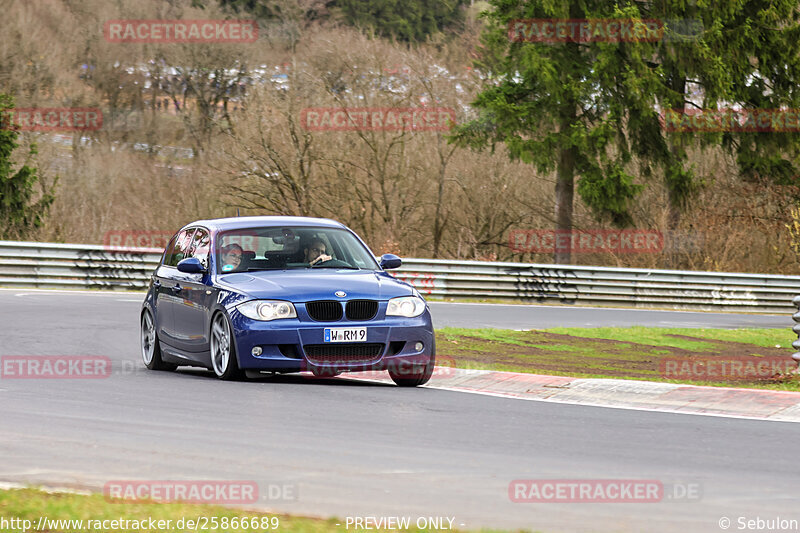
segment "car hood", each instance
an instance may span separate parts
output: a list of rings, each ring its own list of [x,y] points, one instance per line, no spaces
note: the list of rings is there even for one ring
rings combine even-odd
[[[344,291],[347,299],[366,299],[385,300],[395,297],[415,294],[414,289],[408,284],[398,280],[385,272],[325,269],[318,269],[313,271],[303,270],[269,271],[227,274],[218,277],[218,283],[221,287],[241,293],[254,299],[280,299],[299,303],[308,301],[324,299],[336,299],[335,291]]]

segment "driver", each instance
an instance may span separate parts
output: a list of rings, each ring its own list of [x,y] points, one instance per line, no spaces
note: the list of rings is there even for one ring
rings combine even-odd
[[[222,248],[222,272],[231,272],[240,266],[242,260],[243,250],[240,245],[233,243]]]
[[[305,261],[312,265],[318,262],[323,262],[331,260],[331,256],[326,254],[326,245],[322,240],[314,238],[304,250]]]

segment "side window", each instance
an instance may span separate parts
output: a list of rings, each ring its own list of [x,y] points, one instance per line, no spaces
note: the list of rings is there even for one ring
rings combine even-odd
[[[177,267],[177,265],[180,261],[189,256],[189,249],[192,243],[192,237],[195,231],[194,227],[189,229],[182,231],[178,235],[173,248],[170,253],[170,254],[165,263],[166,266]]]
[[[194,236],[189,253],[191,257],[197,258],[207,269],[208,267],[210,237],[208,232],[202,228],[198,228]]]
[[[173,249],[177,236],[178,235],[174,235],[171,239],[165,249],[162,258],[161,265],[167,265]]]

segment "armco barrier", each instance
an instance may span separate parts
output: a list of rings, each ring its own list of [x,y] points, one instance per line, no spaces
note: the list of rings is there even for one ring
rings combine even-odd
[[[422,294],[437,297],[516,300],[520,301],[577,305],[614,306],[774,313],[784,313],[795,310],[791,299],[800,292],[800,276],[637,269],[560,265],[420,259],[405,258],[401,268],[391,273],[414,285]],[[145,288],[160,259],[161,251],[152,249],[115,249],[94,245],[58,244],[0,241],[0,286],[51,288],[90,288],[140,290]]]
[[[0,241],[0,286],[48,288],[73,288],[84,289],[89,288],[135,290],[142,290],[146,288],[151,274],[155,269],[161,257],[161,251],[153,249],[123,249],[115,250],[108,247],[93,245],[40,243]]]

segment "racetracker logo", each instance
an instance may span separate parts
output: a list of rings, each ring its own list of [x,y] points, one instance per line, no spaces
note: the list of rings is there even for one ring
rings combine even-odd
[[[741,356],[737,357],[666,357],[661,359],[659,363],[660,374],[664,379],[687,380],[716,381],[745,380],[757,380],[770,379],[793,373],[798,370],[798,363],[789,357],[762,357]]]
[[[398,279],[409,283],[421,293],[426,294],[432,294],[434,289],[436,288],[436,275],[431,273],[398,272],[390,272],[391,275]]]
[[[129,503],[141,501],[150,501],[162,503],[172,503],[177,502],[188,503],[231,504],[251,504],[259,501],[259,488],[256,482],[252,481],[174,481],[152,480],[150,481],[112,481],[105,484],[103,493],[106,500],[113,503]]]
[[[370,370],[349,372],[357,364],[350,360],[333,357],[327,358],[321,355],[321,359],[328,359],[323,362],[318,359],[316,364],[303,360],[300,368],[304,371],[310,371],[314,373],[314,377],[327,378],[343,373],[342,375],[355,377],[361,379],[375,379],[382,380],[388,377],[386,370]],[[397,362],[389,361],[387,365],[397,377],[413,377],[419,374],[423,365],[427,362],[428,355],[412,358],[407,358],[403,361]],[[445,379],[456,375],[456,362],[454,358],[444,355],[437,355],[435,365],[430,379]]]
[[[103,241],[103,245],[107,249],[113,250],[135,248],[143,248],[164,250],[172,237],[174,233],[165,231],[131,230],[112,230],[105,233]]]
[[[574,253],[656,253],[662,251],[664,247],[664,239],[662,234],[655,230],[526,230],[518,229],[510,231],[509,240],[509,248],[513,251],[519,253],[551,253],[569,250]]]
[[[515,480],[510,483],[508,491],[510,500],[516,503],[651,503],[660,502],[664,496],[664,487],[661,481],[655,480],[585,480],[549,479],[547,480]]]
[[[694,110],[670,109],[662,113],[660,119],[663,129],[668,132],[788,132],[795,133],[800,132],[800,109],[742,109]]]
[[[104,26],[104,36],[106,41],[114,43],[252,43],[258,40],[258,23],[253,20],[108,20]]]
[[[103,115],[101,110],[96,108],[17,108],[0,112],[0,129],[41,132],[62,131],[92,131],[101,129],[103,125]]]
[[[0,356],[0,379],[102,379],[110,377],[112,372],[112,363],[110,358],[105,356]]]
[[[307,108],[302,110],[300,114],[300,120],[302,128],[311,131],[448,131],[455,123],[455,110],[451,108],[374,108],[365,107],[361,108]]]
[[[663,21],[650,19],[516,19],[510,21],[508,25],[508,37],[511,42],[539,42],[548,43],[571,42],[583,43],[596,42],[657,42],[665,38],[665,27]]]

